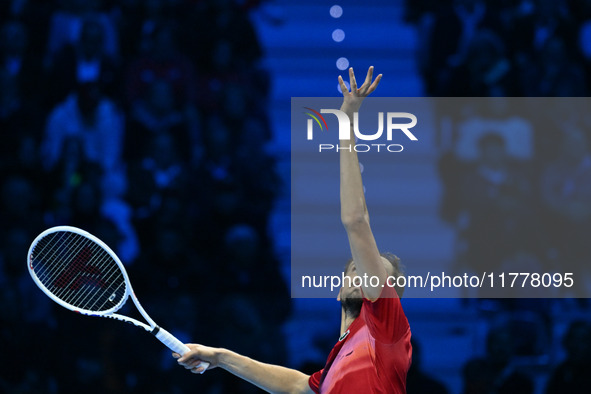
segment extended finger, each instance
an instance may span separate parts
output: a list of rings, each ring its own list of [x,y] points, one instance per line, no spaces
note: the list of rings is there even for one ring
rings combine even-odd
[[[370,66],[367,73],[366,78],[361,88],[370,86],[372,82],[374,66]]]
[[[352,93],[356,93],[357,91],[357,85],[355,77],[353,68],[352,67],[349,69],[349,73],[351,90]]]
[[[339,76],[338,79],[341,90],[343,95],[347,95],[349,93],[348,89],[345,84],[343,79],[342,76]]]
[[[376,78],[374,82],[372,83],[367,92],[367,94],[369,94],[373,92],[377,87],[382,77],[382,74],[379,74]]]

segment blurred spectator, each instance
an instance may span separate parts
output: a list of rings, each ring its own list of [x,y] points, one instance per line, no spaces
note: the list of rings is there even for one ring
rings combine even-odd
[[[586,89],[585,73],[583,67],[575,61],[573,55],[569,52],[564,39],[557,37],[552,37],[547,39],[530,62],[525,64],[522,71],[523,77],[522,78],[523,92],[528,96],[551,97],[581,97],[586,95]]]
[[[49,211],[46,220],[49,224],[64,223],[71,219],[73,215],[72,210],[76,189],[85,184],[92,185],[98,192],[98,186],[103,175],[103,172],[99,164],[90,161],[85,157],[83,149],[83,142],[81,138],[76,136],[66,136],[62,142],[61,154],[56,164],[49,173],[52,182],[47,184],[47,188],[49,196],[47,198]]]
[[[49,31],[49,36],[47,46],[47,57],[46,61],[50,64],[54,61],[54,56],[68,44],[75,44],[80,40],[84,23],[87,18],[92,18],[103,27],[102,53],[115,58],[118,56],[118,34],[116,26],[110,15],[102,10],[104,0],[60,0],[61,8],[54,12],[51,18],[51,25]]]
[[[150,83],[146,96],[133,102],[126,132],[125,141],[124,157],[132,163],[144,159],[147,155],[159,154],[151,144],[154,139],[166,134],[175,148],[175,154],[181,163],[186,164],[193,158],[198,159],[201,155],[200,151],[202,147],[199,143],[197,115],[192,106],[184,106],[176,100],[172,84],[164,80],[155,80]]]
[[[37,60],[29,49],[29,45],[28,28],[20,22],[13,21],[5,23],[0,29],[0,75],[9,80],[14,81],[17,90],[24,99],[29,100],[34,99],[39,93],[39,77],[41,70]]]
[[[21,89],[17,80],[5,74],[0,71],[0,134],[2,138],[2,144],[0,144],[0,172],[11,173],[17,172],[26,173],[31,177],[39,174],[37,167],[38,162],[38,151],[42,135],[43,117],[39,115],[39,108],[34,101],[23,96]]]
[[[29,171],[31,167],[26,165],[21,169],[17,168],[26,161],[30,164],[35,161],[35,152],[40,142],[43,118],[40,108],[39,69],[38,65],[28,49],[28,39],[27,28],[21,22],[9,22],[0,27],[0,134],[2,138],[2,144],[0,144],[0,171],[15,172]],[[22,155],[23,151],[29,148],[32,150],[33,156],[28,158]]]
[[[49,116],[43,146],[43,161],[47,170],[51,170],[56,164],[60,156],[64,138],[71,136],[79,137],[82,144],[82,150],[86,160],[100,165],[104,172],[116,171],[120,165],[123,133],[123,124],[121,115],[114,103],[103,95],[99,85],[95,83],[88,83],[79,86],[76,92],[69,95],[66,100],[55,108]]]
[[[239,130],[244,127],[245,123],[253,120],[258,121],[262,121],[265,116],[262,111],[267,98],[268,91],[264,90],[269,86],[263,79],[266,78],[266,74],[263,70],[254,71],[249,75],[244,75],[245,81],[241,84],[230,84],[225,86],[222,92],[221,109],[225,120],[232,130]],[[270,133],[262,133],[257,136],[261,143],[267,142],[271,137]]]
[[[264,127],[254,119],[247,122],[244,129],[239,129],[240,135],[234,136],[225,122],[218,115],[212,115],[208,119],[204,134],[205,157],[196,177],[202,181],[201,192],[214,197],[203,202],[202,220],[219,223],[218,231],[203,235],[211,239],[205,243],[216,242],[212,239],[220,240],[226,228],[237,223],[248,223],[255,226],[256,230],[266,238],[267,222],[272,203],[279,189],[277,176],[273,167],[274,159],[264,151]]]
[[[466,256],[468,264],[478,272],[482,270],[489,271],[499,267],[500,261],[515,249],[517,240],[519,244],[532,246],[535,240],[533,230],[536,210],[533,201],[533,186],[525,168],[509,158],[506,151],[506,144],[503,137],[493,133],[482,136],[479,142],[480,154],[472,169],[468,171],[461,184],[461,192],[463,215],[459,220],[467,246]]]
[[[248,13],[241,10],[233,0],[206,0],[196,4],[192,11],[183,16],[186,22],[182,24],[185,30],[182,35],[182,45],[186,52],[194,56],[193,60],[199,69],[210,72],[215,71],[215,64],[210,60],[214,59],[215,47],[219,41],[226,41],[232,49],[232,62],[236,65],[235,70],[252,65],[258,61],[262,55],[262,49],[260,45],[254,28],[249,18]],[[208,21],[208,23],[193,23],[196,20]]]
[[[221,117],[217,115],[212,115],[207,118],[203,136],[205,154],[200,166],[196,170],[196,177],[201,183],[198,196],[205,197],[201,200],[200,221],[217,223],[216,227],[207,233],[197,234],[205,244],[219,243],[226,228],[234,223],[245,221],[247,213],[241,209],[241,204],[244,200],[243,192],[236,177],[235,144],[232,139],[229,129]]]
[[[127,191],[127,179],[123,173],[112,173],[102,178],[100,186],[103,199],[100,210],[101,216],[106,219],[101,223],[107,224],[107,230],[112,229],[109,233],[113,235],[113,242],[108,244],[115,250],[123,263],[127,265],[131,265],[139,254],[139,242],[136,230],[133,224],[133,209],[124,197]]]
[[[127,93],[130,106],[148,95],[149,91],[155,81],[161,80],[166,82],[172,86],[174,103],[182,108],[195,101],[195,73],[192,65],[188,58],[177,49],[175,31],[171,25],[163,24],[155,28],[150,37],[150,42],[148,50],[133,62],[128,72],[127,85]]]
[[[47,34],[49,27],[49,20],[56,7],[56,1],[36,0],[5,0],[0,3],[0,24],[15,22],[21,23],[27,27],[28,56],[35,59],[33,63],[40,67],[43,63],[42,59],[46,51],[47,41]]]
[[[455,65],[464,58],[475,40],[479,32],[485,29],[492,31],[499,34],[500,26],[499,15],[491,12],[491,9],[485,0],[454,0],[453,8],[454,14],[461,27],[461,32],[457,42],[458,46],[456,52],[450,60],[450,65]]]
[[[442,79],[441,91],[454,96],[479,97],[483,96],[488,97],[517,96],[521,95],[517,88],[517,74],[514,66],[507,56],[506,49],[500,37],[491,30],[480,30],[474,34],[471,40],[466,45],[465,56],[451,69],[448,79]]]
[[[127,198],[135,211],[134,216],[138,221],[154,220],[162,206],[165,198],[170,195],[178,196],[184,202],[191,189],[189,185],[190,176],[185,163],[179,154],[178,142],[169,134],[160,134],[149,137],[149,150],[142,160],[130,164],[129,171],[130,187],[127,194]],[[166,221],[170,224],[179,217],[174,217]],[[186,218],[187,211],[183,213],[183,218]]]
[[[491,97],[474,104],[469,100],[461,101],[461,110],[468,110],[473,107],[472,113],[464,120],[457,123],[457,137],[454,152],[459,160],[470,161],[477,159],[481,153],[478,142],[485,134],[495,134],[501,136],[505,142],[507,155],[512,159],[521,160],[531,160],[534,156],[534,131],[530,121],[524,113],[527,108],[518,101],[503,97]]]
[[[267,99],[270,89],[270,84],[268,72],[254,63],[240,63],[236,55],[235,43],[219,37],[212,45],[211,63],[200,76],[199,85],[204,90],[198,99],[199,106],[205,110],[227,112],[234,122],[239,119],[241,113],[257,111]]]
[[[121,29],[121,40],[122,54],[129,57],[134,58],[140,54],[144,54],[150,51],[151,45],[151,38],[157,28],[168,23],[178,22],[182,14],[177,10],[179,3],[178,1],[174,2],[163,0],[126,0],[119,3],[121,15],[119,22]]]
[[[69,94],[74,91],[79,84],[95,83],[101,86],[103,92],[111,99],[119,98],[118,90],[121,84],[117,61],[112,56],[105,54],[103,45],[105,33],[103,25],[96,18],[88,18],[83,21],[80,34],[80,39],[74,43],[66,45],[57,53],[49,71],[50,87],[50,103],[54,104],[62,100]]]
[[[552,38],[558,37],[568,44],[567,51],[570,57],[574,57],[576,45],[576,24],[566,1],[546,0],[535,0],[534,5],[533,12],[529,21],[525,20],[523,25],[528,29],[520,31],[524,35],[530,33],[532,47],[536,50],[541,50]]]
[[[407,3],[407,18],[420,27],[419,36],[423,43],[424,52],[419,53],[419,66],[429,94],[441,96],[477,96],[570,95],[580,96],[586,78],[580,66],[585,52],[585,19],[591,17],[590,8],[582,2],[546,0],[525,1],[517,0],[488,1],[480,0],[451,0],[443,2],[424,1]],[[561,41],[561,47],[557,46],[555,40]],[[519,81],[525,77],[525,84]],[[571,79],[566,77],[570,71]]]
[[[497,14],[492,13],[486,2],[482,0],[451,0],[432,5],[426,5],[430,18],[423,20],[425,41],[428,54],[423,56],[422,67],[423,75],[426,81],[427,91],[431,94],[437,94],[445,83],[451,70],[464,63],[470,49],[480,30],[486,29],[490,31],[499,32],[501,23]]]
[[[545,394],[551,394],[567,393],[578,394],[587,393],[591,384],[591,375],[589,372],[591,368],[591,323],[584,321],[574,321],[570,326],[565,336],[562,343],[567,355],[566,359],[557,366],[547,384]]]
[[[514,348],[513,335],[507,327],[503,326],[491,329],[487,337],[486,354],[484,358],[475,358],[467,362],[463,369],[464,389],[462,394],[534,394],[534,385],[531,379],[526,375],[516,369],[511,363],[515,353]]]
[[[211,258],[216,270],[214,274],[216,284],[213,288],[222,293],[231,292],[239,294],[246,294],[253,300],[264,322],[274,326],[283,322],[289,314],[289,295],[287,286],[279,270],[279,265],[269,248],[265,248],[262,237],[253,227],[243,223],[239,223],[228,228],[224,236],[221,252],[212,254]]]
[[[45,218],[48,224],[56,225],[69,223],[85,229],[92,232],[96,220],[98,220],[100,208],[102,200],[97,182],[81,182],[80,177],[87,175],[79,173],[72,176],[69,183],[64,183],[64,187],[55,190],[53,197],[53,205],[49,216]]]
[[[180,155],[177,141],[167,133],[155,134],[149,138],[149,149],[142,159],[132,163],[129,168],[130,186],[125,197],[130,204],[133,213],[132,217],[144,250],[142,261],[150,262],[143,272],[147,275],[155,271],[160,272],[162,276],[175,275],[175,286],[183,288],[192,287],[195,278],[193,274],[198,268],[199,258],[190,242],[194,218],[193,208],[195,205],[193,201],[194,188],[190,184],[190,173],[187,168],[187,163]]]
[[[244,190],[245,200],[249,202],[249,211],[251,215],[249,222],[261,233],[265,233],[267,228],[267,221],[275,200],[280,193],[280,178],[276,171],[276,157],[269,153],[266,144],[270,137],[270,132],[263,121],[259,117],[247,116],[243,122],[239,137],[239,146],[235,153],[237,168],[237,177],[240,181]]]

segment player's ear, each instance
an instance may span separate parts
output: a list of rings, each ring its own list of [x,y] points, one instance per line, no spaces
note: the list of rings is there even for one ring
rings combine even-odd
[[[337,297],[337,299],[336,300],[340,302],[341,300],[341,293],[343,289],[342,286],[339,290]]]

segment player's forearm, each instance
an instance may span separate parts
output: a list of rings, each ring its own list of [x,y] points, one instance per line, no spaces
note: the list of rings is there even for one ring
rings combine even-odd
[[[270,393],[287,393],[291,394],[306,393],[311,393],[308,384],[309,376],[295,370],[275,365],[266,364],[249,358],[228,350],[224,349],[220,351],[219,360],[219,366],[231,373],[245,380]]]
[[[357,153],[354,148],[355,143],[355,139],[352,122],[350,128],[350,137],[339,141],[340,151],[340,185],[341,217],[342,223],[347,227],[363,221],[369,221],[369,218],[364,196],[362,178]],[[353,113],[348,113],[349,117],[353,122]],[[342,110],[347,109],[343,106]]]

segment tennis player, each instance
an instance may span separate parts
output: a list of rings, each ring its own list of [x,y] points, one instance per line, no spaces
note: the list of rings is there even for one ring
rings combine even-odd
[[[192,350],[183,356],[173,353],[178,362],[193,373],[201,373],[204,369],[198,366],[201,360],[210,362],[208,369],[219,367],[271,393],[380,393],[397,394],[406,392],[406,375],[411,363],[411,334],[409,324],[401,306],[399,297],[402,293],[402,288],[389,287],[388,277],[402,275],[398,258],[390,254],[380,254],[370,227],[357,154],[351,146],[356,142],[352,125],[350,139],[340,141],[340,182],[341,218],[348,236],[352,257],[345,270],[346,277],[365,276],[378,278],[378,285],[373,287],[366,283],[359,287],[354,287],[347,283],[341,288],[338,297],[342,306],[340,337],[328,357],[325,367],[310,376],[295,370],[259,362],[225,349],[192,344],[186,344]],[[351,92],[347,88],[341,76],[339,82],[345,98],[341,108],[352,120],[353,114],[358,111],[364,98],[374,91],[380,82],[381,74],[373,81],[373,67],[369,68],[365,82],[358,88],[352,67],[349,71]]]

